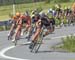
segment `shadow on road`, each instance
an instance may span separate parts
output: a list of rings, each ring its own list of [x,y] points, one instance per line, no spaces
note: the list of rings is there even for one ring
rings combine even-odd
[[[43,51],[39,51],[36,53],[50,53],[54,52],[65,53],[70,53],[64,50],[45,50]]]

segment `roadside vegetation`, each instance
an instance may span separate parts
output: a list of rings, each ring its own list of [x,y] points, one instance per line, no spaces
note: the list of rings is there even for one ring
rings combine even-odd
[[[37,3],[33,3],[21,4],[17,4],[15,5],[16,9],[16,11],[19,11],[23,13],[27,10],[30,12],[35,9],[38,8],[39,11],[42,10],[46,13],[47,12],[49,8],[53,8],[55,4],[53,3],[39,2],[35,2]],[[13,8],[13,6],[11,5],[2,5],[4,6],[0,6],[0,21],[4,21],[10,19],[10,17],[8,17],[12,14]],[[66,2],[68,3],[64,2],[66,3],[61,3],[62,8],[64,8],[66,6],[70,6],[71,7],[72,6],[72,2]],[[56,21],[56,26],[60,25],[61,24],[61,20],[56,19],[55,23]],[[3,30],[4,29],[5,31],[4,27],[0,27],[0,30]],[[64,22],[65,25],[67,23],[65,19]],[[7,28],[7,30],[8,30],[8,29]]]
[[[75,52],[75,36],[73,35],[69,36],[68,36],[64,38],[62,38],[63,44],[63,45],[58,48],[61,48],[68,51],[69,52]]]
[[[43,9],[46,13],[48,9],[53,7],[55,4],[56,3],[50,3],[40,2],[36,2],[38,3],[33,3],[21,4],[17,4],[15,5],[16,9],[16,11],[19,11],[23,13],[27,10],[31,11],[30,12],[35,9],[38,8],[39,9]],[[9,14],[12,14],[13,9],[12,5],[2,5],[4,6],[0,6],[0,22],[1,20],[5,20],[9,19]],[[62,8],[64,8],[66,6],[70,6],[71,7],[72,6],[72,2],[67,2],[65,3],[61,3]]]

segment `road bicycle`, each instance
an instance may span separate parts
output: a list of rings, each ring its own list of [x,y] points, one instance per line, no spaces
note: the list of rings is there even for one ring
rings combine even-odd
[[[10,32],[10,35],[8,35],[8,40],[12,40],[12,38],[13,34],[14,36],[15,30],[14,30]]]
[[[17,35],[14,37],[14,36],[12,37],[16,39],[13,41],[13,42],[15,46],[17,45],[18,41],[19,40],[21,35],[21,31],[18,31]]]
[[[31,50],[30,51],[34,53],[37,53],[42,43],[43,39],[43,27],[36,41],[36,43],[34,43]]]

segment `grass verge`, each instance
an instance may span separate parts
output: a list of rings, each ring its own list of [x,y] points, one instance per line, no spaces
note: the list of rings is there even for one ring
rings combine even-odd
[[[49,8],[54,6],[55,4],[54,3],[50,3],[46,4],[45,2],[36,2],[38,3],[34,3],[22,4],[17,4],[15,5],[16,9],[16,11],[21,11],[23,13],[27,10],[31,11],[35,9],[36,8],[40,8],[41,6],[42,10],[43,8],[45,12],[46,10],[46,13]],[[9,18],[9,14],[12,13],[13,10],[12,5],[7,5],[5,6],[0,6],[0,20],[5,20]],[[66,3],[61,3],[62,7],[64,8],[66,6],[72,6],[72,3],[70,2]]]
[[[61,48],[68,51],[69,52],[75,52],[75,36],[73,35],[69,36],[68,36],[64,38],[62,38],[63,44],[63,45],[58,48]]]

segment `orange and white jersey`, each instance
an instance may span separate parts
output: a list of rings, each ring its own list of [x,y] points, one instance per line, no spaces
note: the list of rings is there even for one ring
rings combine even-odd
[[[73,3],[72,7],[72,11],[75,11],[75,3]]]

